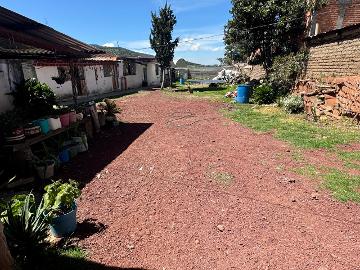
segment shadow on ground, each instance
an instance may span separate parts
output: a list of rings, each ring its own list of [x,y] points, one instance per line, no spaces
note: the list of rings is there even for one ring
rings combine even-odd
[[[51,257],[40,265],[36,267],[30,268],[36,270],[50,270],[48,269],[55,270],[147,270],[142,268],[126,268],[120,267],[108,266],[83,259],[73,258],[68,257],[64,256],[57,256],[55,257]]]
[[[101,132],[90,144],[89,151],[78,156],[69,163],[69,165],[65,166],[59,174],[58,179],[74,179],[78,181],[83,185],[90,182],[95,176],[120,155],[138,138],[153,125],[150,123],[121,123],[119,127],[115,127]]]
[[[193,88],[192,90],[195,92],[209,92],[214,91],[214,92],[226,90],[228,88],[224,87],[201,87],[197,88]]]
[[[86,239],[87,238],[95,234],[101,233],[106,230],[108,226],[100,222],[99,222],[95,219],[86,219],[80,223],[78,223],[76,231],[74,236],[80,240]]]

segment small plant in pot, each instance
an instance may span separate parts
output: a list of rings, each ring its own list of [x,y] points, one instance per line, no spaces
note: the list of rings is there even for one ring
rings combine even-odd
[[[16,111],[17,110],[13,110],[4,113],[0,115],[0,127],[4,136],[5,136],[6,141],[10,143],[15,143],[20,141],[24,139],[25,138],[23,126],[23,120],[20,115],[21,115],[20,112]]]
[[[79,184],[74,180],[70,180],[66,182],[59,180],[45,187],[44,202],[44,207],[49,211],[48,215],[50,219],[50,230],[52,234],[56,237],[63,237],[71,235],[76,229],[77,224],[76,215],[77,210],[76,199],[80,197],[81,193],[79,188]]]
[[[100,102],[96,104],[96,108],[97,108],[99,122],[100,126],[105,126],[106,124],[106,106],[107,106],[105,102]]]
[[[44,180],[49,179],[53,177],[55,172],[55,167],[56,163],[54,159],[46,158],[42,159],[36,159],[34,162],[34,166],[37,173],[40,179]]]
[[[122,113],[120,112],[122,111],[118,107],[115,102],[109,99],[104,99],[104,103],[106,104],[105,111],[106,109],[106,121],[109,122],[116,122],[117,118],[116,119],[116,114]]]
[[[35,169],[40,179],[44,180],[52,178],[54,175],[56,162],[58,161],[58,158],[54,155],[51,154],[47,146],[46,147],[45,143],[42,144],[44,149],[40,154],[35,155],[34,154],[32,155],[33,163]],[[40,158],[36,155],[41,155],[43,156]]]

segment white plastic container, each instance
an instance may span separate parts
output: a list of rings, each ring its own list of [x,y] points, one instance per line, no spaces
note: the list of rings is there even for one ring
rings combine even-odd
[[[62,127],[61,124],[60,118],[49,118],[48,120],[50,129],[54,131],[55,130],[60,129]]]

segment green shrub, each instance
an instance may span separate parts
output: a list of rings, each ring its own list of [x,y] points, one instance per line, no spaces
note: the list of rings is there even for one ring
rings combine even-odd
[[[42,202],[37,206],[35,202],[34,195],[30,193],[31,194],[14,196],[8,203],[3,203],[0,205],[2,210],[1,217],[1,221],[4,225],[4,232],[8,242],[11,253],[18,263],[23,264],[30,264],[38,258],[48,245],[46,241],[48,234],[48,221],[46,217]]]
[[[253,97],[254,102],[261,105],[262,104],[270,104],[275,102],[277,95],[276,97],[276,93],[270,84],[262,84],[254,88],[252,97]]]
[[[300,113],[304,111],[304,102],[302,96],[290,95],[283,99],[282,104],[286,112],[291,114]]]
[[[307,59],[307,52],[300,52],[297,54],[292,53],[284,56],[279,56],[275,58],[270,71],[268,79],[273,88],[276,89],[277,96],[286,96],[290,92],[294,85],[296,80],[302,71],[304,67],[305,63]]]
[[[46,193],[44,195],[44,207],[53,215],[61,214],[65,214],[69,212],[73,209],[73,205],[76,199],[80,196],[81,192],[79,188],[79,184],[75,181],[71,180],[70,179],[68,183],[64,183],[60,180],[46,186],[45,189]]]
[[[15,107],[23,110],[26,117],[30,119],[33,118],[37,118],[49,115],[53,113],[53,109],[54,105],[57,105],[56,95],[54,93],[46,84],[38,82],[36,79],[29,79],[17,85],[16,90],[8,94],[12,95],[14,99],[13,102]]]

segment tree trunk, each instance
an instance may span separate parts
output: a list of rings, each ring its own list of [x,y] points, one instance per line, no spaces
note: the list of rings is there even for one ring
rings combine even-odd
[[[169,68],[169,76],[170,88],[172,88],[172,79],[171,68]]]
[[[165,81],[165,69],[164,68],[160,69],[162,70],[162,77],[161,90],[163,90]]]

